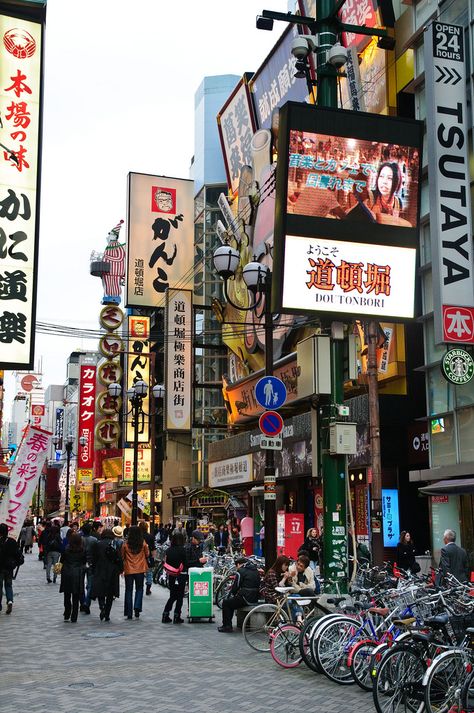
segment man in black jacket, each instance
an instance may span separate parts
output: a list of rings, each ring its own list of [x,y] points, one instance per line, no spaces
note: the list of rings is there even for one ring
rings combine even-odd
[[[207,562],[207,558],[203,554],[203,542],[204,538],[202,532],[198,530],[194,530],[191,537],[191,541],[185,545],[187,565],[187,568],[202,567]]]
[[[13,590],[12,586],[13,576],[13,571],[18,565],[20,552],[17,542],[12,538],[8,536],[8,526],[4,523],[0,523],[0,611],[2,607],[3,588],[6,594],[7,604],[6,614],[11,614],[13,602]]]
[[[233,631],[232,620],[234,611],[249,604],[255,604],[258,602],[260,585],[260,577],[256,565],[242,557],[236,560],[237,573],[236,573],[230,596],[224,599],[222,604],[223,618],[222,626],[217,629],[222,633],[230,633]]]
[[[464,583],[468,581],[469,571],[468,560],[466,552],[463,548],[455,544],[456,534],[453,530],[447,529],[443,535],[444,547],[441,548],[440,567],[440,573],[438,579],[438,584],[442,583],[444,576],[448,574],[452,574],[459,581]]]

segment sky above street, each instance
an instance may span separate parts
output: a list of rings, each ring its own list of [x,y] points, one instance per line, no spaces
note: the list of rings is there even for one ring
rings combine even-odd
[[[245,0],[235,4],[220,0],[182,0],[179,4],[162,0],[80,0],[47,0],[44,112],[37,320],[44,322],[97,329],[102,287],[100,280],[89,275],[89,257],[93,250],[103,251],[108,233],[126,214],[126,178],[129,171],[188,178],[190,161],[194,151],[194,93],[205,76],[256,71],[284,29],[285,23],[275,23],[273,32],[258,31],[255,26],[255,16],[265,9],[287,12],[287,0]],[[76,348],[96,349],[97,342],[38,334],[36,338],[35,361],[42,363],[43,385],[65,383],[67,355]],[[6,375],[6,419],[13,396],[13,377]],[[127,236],[124,227],[120,238]]]

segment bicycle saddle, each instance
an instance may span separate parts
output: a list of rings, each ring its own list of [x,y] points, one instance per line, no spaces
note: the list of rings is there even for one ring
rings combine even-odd
[[[369,607],[369,612],[373,614],[379,615],[382,617],[387,617],[389,613],[389,609],[386,607]]]
[[[444,626],[448,623],[449,617],[448,613],[442,613],[442,614],[427,618],[424,621],[424,625],[434,629],[438,629]]]
[[[326,602],[329,604],[333,604],[336,606],[337,606],[343,601],[345,601],[346,597],[344,596],[339,597],[335,596],[337,597],[332,597],[327,599]]]
[[[292,591],[292,587],[281,587],[277,586],[276,588],[275,586],[275,591],[276,591],[280,593],[285,594]]]
[[[434,636],[433,632],[419,631],[414,631],[413,630],[412,635],[413,640],[426,642],[428,643],[432,641]]]
[[[307,606],[311,604],[311,600],[307,599],[297,598],[297,602],[299,606]]]

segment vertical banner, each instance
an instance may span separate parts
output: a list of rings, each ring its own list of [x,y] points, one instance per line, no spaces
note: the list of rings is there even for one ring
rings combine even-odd
[[[78,441],[76,445],[78,457],[78,469],[92,469],[94,461],[94,433],[95,411],[96,375],[96,367],[95,363],[82,363],[80,367],[79,401],[78,416]],[[79,438],[85,437],[86,442],[84,446],[79,445]]]
[[[163,307],[165,302],[165,293],[168,288],[191,287],[193,283],[194,235],[194,182],[189,180],[133,173],[128,175],[128,238],[126,296],[126,305],[140,307]]]
[[[33,367],[34,348],[39,197],[39,156],[42,90],[42,24],[1,14],[0,19],[0,114],[1,118],[0,137],[1,144],[0,153],[0,338],[1,350],[0,365],[10,369]]]
[[[192,303],[192,290],[168,290],[167,295],[166,310],[165,357],[166,371],[166,430],[173,431],[189,431],[192,426],[192,376],[193,372],[192,355],[193,324]]]
[[[58,438],[58,442],[55,447],[56,451],[56,459],[58,462],[61,458],[61,453],[63,449],[64,423],[64,408],[56,408],[55,425],[54,435]]]
[[[424,41],[426,107],[430,200],[430,228],[432,259],[435,343],[474,343],[474,294],[470,180],[468,157],[468,123],[466,100],[466,77],[463,27],[435,21],[428,26]]]
[[[228,186],[234,195],[238,190],[242,166],[251,165],[252,161],[251,144],[253,135],[256,129],[248,85],[245,76],[239,83],[217,116],[218,127],[226,171]]]
[[[11,469],[9,485],[0,504],[0,523],[7,523],[10,538],[18,539],[35,489],[50,449],[51,432],[40,429],[30,425],[18,451],[15,462]]]
[[[127,377],[127,392],[131,389],[136,382],[142,380],[150,387],[150,318],[146,316],[128,316]],[[147,395],[142,401],[143,411],[140,415],[140,420],[138,428],[138,442],[148,444],[150,436],[149,420],[150,404],[149,389]],[[134,441],[134,427],[130,415],[127,419],[126,441],[130,443]]]
[[[382,489],[382,503],[383,525],[383,533],[384,547],[396,547],[399,541],[400,536],[399,513],[398,490],[394,489]]]

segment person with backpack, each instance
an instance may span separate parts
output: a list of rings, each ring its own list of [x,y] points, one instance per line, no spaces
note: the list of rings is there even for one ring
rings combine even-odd
[[[124,607],[124,616],[128,619],[132,619],[132,611],[134,611],[135,617],[138,619],[142,610],[144,583],[145,572],[148,570],[148,558],[150,554],[148,546],[144,541],[142,530],[137,526],[131,526],[128,531],[128,537],[121,549],[121,553],[124,565],[125,588]],[[135,585],[135,594],[133,598],[133,591]]]
[[[120,597],[120,575],[123,571],[123,562],[120,550],[116,545],[113,531],[109,529],[104,529],[101,534],[100,540],[94,543],[91,550],[91,568],[93,574],[91,596],[93,600],[98,599],[100,610],[100,621],[110,621],[110,616],[113,600]]]
[[[57,575],[54,569],[55,566],[59,561],[62,549],[62,545],[59,528],[56,526],[49,527],[48,537],[43,539],[43,548],[46,560],[46,577],[47,583],[56,582]],[[53,579],[51,579],[51,567],[53,567]]]
[[[0,523],[0,612],[2,608],[3,589],[5,592],[7,603],[6,614],[9,615],[12,611],[14,595],[13,594],[13,570],[23,564],[24,558],[15,539],[9,537],[8,530],[8,526],[4,523]]]

